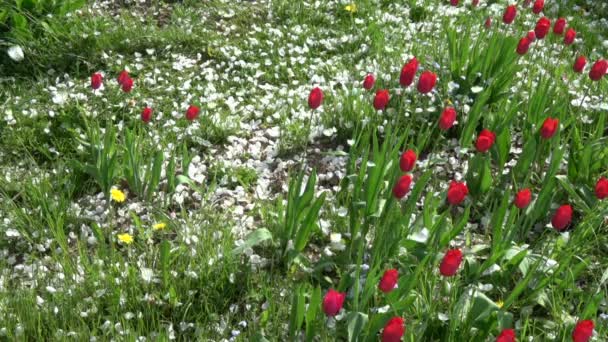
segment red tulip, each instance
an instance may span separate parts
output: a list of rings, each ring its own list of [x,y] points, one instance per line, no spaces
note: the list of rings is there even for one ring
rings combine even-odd
[[[453,6],[458,6],[459,2],[459,0],[450,0],[450,4]]]
[[[456,114],[457,116],[456,110],[452,107],[448,107],[446,108],[445,108],[440,117],[439,122],[439,128],[444,131],[449,129],[453,126],[456,119]]]
[[[456,274],[459,267],[462,261],[463,257],[462,252],[458,249],[452,249],[447,251],[441,262],[440,267],[440,271],[441,275],[448,277]]]
[[[598,81],[602,79],[602,77],[607,74],[606,73],[608,69],[608,61],[601,59],[596,62],[592,67],[589,73],[589,77],[594,81]]]
[[[514,201],[515,206],[520,209],[524,209],[525,208],[530,204],[532,194],[530,189],[526,188],[521,190],[516,194]]]
[[[514,342],[516,341],[515,336],[515,331],[512,329],[504,329],[498,337],[497,336],[496,342]]]
[[[524,38],[521,38],[516,49],[516,52],[520,55],[525,55],[528,51],[531,43],[527,37],[522,37]]]
[[[374,100],[373,105],[376,110],[384,110],[386,107],[390,99],[389,91],[385,89],[382,89],[377,91]]]
[[[404,87],[408,87],[412,84],[419,66],[419,64],[416,58],[417,57],[413,57],[408,63],[404,65],[401,71],[400,78],[400,85]]]
[[[343,305],[346,295],[345,293],[338,292],[330,288],[323,300],[322,306],[324,313],[328,316],[332,317],[338,314],[341,309],[342,309]]]
[[[579,56],[575,61],[575,62],[573,66],[573,70],[578,73],[582,73],[587,61],[585,56]]]
[[[551,24],[550,20],[546,17],[541,17],[538,21],[535,28],[535,34],[538,39],[542,39],[548,34]]]
[[[533,10],[532,8],[533,13],[538,14],[543,10],[544,6],[544,0],[536,0],[533,6]]]
[[[588,342],[591,338],[593,334],[594,326],[594,322],[591,320],[584,320],[577,323],[572,333],[573,342]]]
[[[400,167],[401,171],[405,172],[409,172],[410,171],[414,168],[417,158],[416,152],[410,149],[409,149],[402,154],[400,160]]]
[[[132,78],[128,77],[123,81],[123,82],[121,85],[122,90],[127,93],[128,93],[132,90],[133,84],[134,83]]]
[[[479,3],[479,0],[472,0],[472,4],[471,2],[472,7],[477,7]]]
[[[401,339],[405,332],[404,320],[400,317],[393,317],[386,324],[382,333],[382,339],[381,337],[382,342],[397,342],[401,341]]]
[[[540,132],[542,138],[547,139],[551,138],[556,132],[559,126],[559,119],[556,119],[549,117],[543,122]]]
[[[571,222],[573,210],[570,205],[566,204],[567,205],[563,205],[557,209],[552,219],[552,224],[554,229],[558,231],[564,230]]]
[[[527,38],[529,42],[534,42],[536,39],[536,35],[534,31],[529,31],[526,36],[526,38]]]
[[[424,71],[421,75],[418,82],[417,88],[420,93],[425,94],[431,92],[434,87],[435,86],[437,77],[435,73],[428,71]]]
[[[94,73],[91,77],[91,87],[95,90],[99,89],[101,86],[103,82],[103,78],[102,74],[98,73]]]
[[[564,44],[567,45],[571,45],[574,41],[576,37],[576,32],[574,29],[570,28],[566,31],[566,33],[564,37]]]
[[[311,91],[309,95],[308,102],[309,107],[313,110],[317,109],[322,103],[323,101],[323,94],[322,90],[318,87],[314,87]]]
[[[399,178],[399,179],[393,188],[393,194],[395,198],[400,199],[402,198],[409,192],[412,180],[412,179],[411,175],[404,175]]]
[[[562,18],[560,18],[556,20],[556,21],[553,28],[553,33],[559,35],[563,34],[564,30],[566,26],[566,19]]]
[[[597,182],[595,188],[595,194],[597,198],[601,200],[607,197],[608,197],[608,179],[604,177],[601,177]]]
[[[487,152],[493,145],[495,141],[496,137],[495,133],[487,129],[485,129],[481,131],[475,144],[476,146],[477,151],[483,153]]]
[[[391,292],[395,287],[397,285],[398,279],[398,271],[395,269],[390,269],[386,271],[385,271],[379,283],[378,287],[382,292],[387,293]]]
[[[511,5],[506,8],[506,9],[503,16],[503,22],[506,24],[510,24],[514,21],[517,14],[517,10],[516,5]]]
[[[126,79],[130,77],[128,72],[126,70],[122,70],[117,79],[118,84],[122,85]]]
[[[447,199],[450,205],[458,205],[463,202],[465,198],[468,194],[468,189],[467,184],[463,182],[452,181],[449,186],[447,193]]]
[[[141,114],[141,119],[144,123],[148,123],[151,120],[153,111],[152,108],[147,107],[145,108],[144,108]]]
[[[487,17],[485,22],[484,25],[486,28],[490,28],[492,23],[491,17]]]
[[[375,83],[375,79],[373,75],[372,74],[368,74],[365,78],[363,84],[363,88],[367,90],[371,90],[373,87]]]
[[[190,105],[186,112],[186,119],[190,121],[192,121],[196,119],[198,117],[200,110],[197,106],[193,105]]]

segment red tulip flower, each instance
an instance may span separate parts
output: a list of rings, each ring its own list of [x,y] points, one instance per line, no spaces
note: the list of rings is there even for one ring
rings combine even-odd
[[[503,16],[503,22],[506,24],[512,24],[515,19],[517,14],[517,10],[516,5],[511,5],[506,8],[506,9]]]
[[[498,337],[497,336],[496,342],[515,342],[516,340],[515,335],[515,331],[512,329],[504,329]]]
[[[368,74],[365,78],[363,84],[363,88],[366,90],[370,90],[374,87],[375,81],[375,79],[373,75],[372,74]]]
[[[440,267],[440,274],[447,277],[454,276],[457,272],[463,259],[463,253],[458,249],[452,249],[447,251],[441,262]]]
[[[141,120],[145,123],[147,123],[151,121],[152,116],[153,112],[152,108],[147,107],[145,108],[144,108],[141,114]]]
[[[547,17],[543,17],[539,19],[537,23],[534,31],[537,38],[539,39],[543,39],[548,33],[551,26],[551,22],[550,21]]]
[[[559,126],[559,119],[548,117],[543,123],[540,132],[542,138],[546,139],[550,139],[556,132]]]
[[[597,81],[601,80],[604,75],[606,75],[608,68],[608,61],[601,59],[596,62],[592,67],[589,73],[589,77],[594,81]]]
[[[417,159],[417,155],[414,150],[409,149],[402,154],[400,160],[400,167],[401,171],[406,172],[410,172],[414,167]]]
[[[529,31],[526,36],[526,37],[530,43],[534,42],[536,39],[536,35],[534,31]]]
[[[573,66],[573,70],[578,73],[582,73],[587,63],[587,60],[585,56],[579,56],[575,61],[575,62]]]
[[[400,317],[393,317],[386,324],[382,333],[381,342],[400,342],[402,337],[405,332],[404,320]]]
[[[419,62],[417,61],[416,57],[413,57],[408,63],[404,65],[401,71],[400,78],[400,85],[404,87],[408,87],[412,84],[419,66]]]
[[[449,204],[454,205],[458,205],[462,203],[468,194],[469,191],[466,183],[462,182],[452,181],[449,186],[447,193],[447,199]]]
[[[495,143],[496,137],[495,133],[487,129],[483,129],[480,133],[475,144],[477,151],[483,153],[487,152],[493,145]]]
[[[325,296],[323,300],[322,305],[323,310],[326,315],[332,317],[337,315],[342,308],[346,295],[345,293],[338,292],[332,289],[330,289]]]
[[[566,31],[566,33],[564,37],[564,44],[566,45],[572,45],[576,37],[576,32],[574,29],[570,28]]]
[[[588,342],[591,338],[593,334],[594,326],[594,322],[591,320],[584,320],[577,323],[572,333],[573,342]]]
[[[314,87],[311,91],[309,95],[308,102],[309,107],[313,110],[317,109],[322,103],[323,101],[323,94],[322,90],[318,87]]]
[[[412,180],[412,179],[411,175],[404,175],[399,178],[399,179],[393,188],[393,194],[395,198],[400,199],[404,197],[409,191],[411,186]]]
[[[123,81],[123,82],[121,85],[122,90],[127,93],[128,93],[132,90],[133,84],[134,83],[132,78],[128,77]]]
[[[472,0],[472,4],[471,2],[472,7],[477,7],[479,3],[479,0]]]
[[[520,55],[524,55],[528,52],[531,42],[527,37],[522,37],[524,38],[521,38],[516,49],[516,52]]]
[[[453,126],[456,119],[456,114],[457,116],[456,110],[452,107],[449,107],[445,108],[440,117],[439,122],[439,127],[440,129],[445,131],[449,129]]]
[[[532,194],[530,189],[526,188],[521,190],[516,194],[514,201],[515,206],[520,209],[524,209],[525,208],[530,204]]]
[[[533,13],[538,14],[543,10],[544,6],[544,0],[536,0],[533,6],[533,10],[532,8]]]
[[[385,89],[382,89],[377,91],[374,100],[373,105],[376,110],[384,110],[386,107],[390,99],[389,91]]]
[[[559,207],[556,211],[552,219],[552,225],[555,230],[560,231],[564,230],[571,222],[573,211],[572,207],[567,204]]]
[[[420,93],[425,94],[431,92],[434,87],[436,83],[437,77],[435,73],[428,71],[424,71],[419,78],[417,88]]]
[[[459,2],[459,0],[450,0],[450,4],[453,6],[458,6]]]
[[[601,177],[597,182],[595,188],[595,194],[598,199],[601,200],[607,197],[608,197],[608,179],[604,177]]]
[[[484,25],[485,27],[489,29],[491,26],[492,22],[491,17],[487,17],[485,22]]]
[[[91,85],[92,89],[96,90],[100,88],[103,82],[103,78],[102,74],[98,73],[94,73],[91,77]]]
[[[118,84],[122,85],[126,79],[130,78],[128,71],[124,70],[122,70],[117,79]]]
[[[385,271],[379,283],[378,287],[382,292],[387,293],[391,292],[395,287],[397,285],[398,279],[398,271],[395,269],[390,269],[386,271]]]
[[[198,117],[200,110],[197,106],[193,105],[190,105],[186,112],[186,119],[190,121],[192,121],[196,119]]]
[[[553,28],[553,33],[558,35],[562,35],[566,26],[566,19],[562,18],[560,18],[556,20],[556,21]]]

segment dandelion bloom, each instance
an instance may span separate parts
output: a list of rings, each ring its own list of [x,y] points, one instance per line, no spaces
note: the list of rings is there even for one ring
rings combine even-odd
[[[381,340],[383,342],[397,342],[401,341],[401,339],[405,332],[405,327],[403,318],[399,317],[393,317],[388,321],[383,330]]]
[[[122,70],[117,78],[117,80],[118,84],[122,85],[126,79],[130,78],[128,71],[124,70],[123,71]]]
[[[517,13],[517,9],[516,5],[509,5],[506,9],[503,16],[503,22],[506,24],[511,24],[515,20]]]
[[[504,329],[496,339],[496,342],[514,342],[516,341],[516,337],[515,332],[513,329]]]
[[[523,209],[527,207],[530,203],[532,194],[530,188],[526,188],[521,190],[516,194],[514,201],[515,206],[520,209]]]
[[[607,197],[608,197],[608,179],[604,177],[601,177],[597,182],[595,188],[595,194],[597,198],[601,200]]]
[[[457,272],[463,259],[463,253],[458,249],[452,249],[447,251],[441,262],[440,267],[440,274],[447,277],[454,276]]]
[[[125,233],[123,234],[118,234],[117,237],[119,241],[123,243],[128,245],[132,244],[134,240],[132,235],[128,234],[129,233]]]
[[[355,13],[357,12],[357,8],[356,4],[352,3],[347,5],[346,4],[345,9],[346,11],[352,13],[350,14]]]
[[[598,81],[602,79],[602,77],[607,74],[606,73],[608,69],[608,61],[601,59],[600,59],[593,65],[589,73],[589,77],[594,81]]]
[[[151,121],[153,111],[152,108],[148,107],[144,108],[141,114],[141,120],[145,123],[147,123]]]
[[[341,309],[342,309],[346,294],[330,289],[326,294],[323,300],[322,305],[323,310],[326,315],[332,317],[337,315]]]
[[[434,87],[436,83],[437,78],[436,74],[430,71],[424,71],[419,78],[417,88],[420,93],[425,94],[431,92]]]
[[[594,326],[594,322],[591,320],[584,320],[577,323],[572,333],[573,342],[588,342],[591,338],[593,334]]]
[[[322,90],[318,87],[314,87],[311,91],[308,98],[308,103],[309,107],[313,110],[316,109],[322,104],[323,100],[323,94]]]
[[[402,198],[409,192],[412,180],[412,179],[411,175],[404,175],[399,178],[399,179],[394,186],[392,191],[395,198],[400,199]]]
[[[532,8],[533,13],[538,14],[543,10],[544,6],[544,0],[536,0],[533,6],[533,10]]]
[[[452,107],[448,107],[443,110],[443,111],[440,117],[439,122],[439,128],[444,131],[449,129],[453,126],[456,119],[456,114],[457,116],[456,110]]]
[[[400,85],[404,87],[408,87],[412,84],[419,66],[419,63],[415,56],[409,62],[404,65],[401,71],[400,78]]]
[[[585,56],[579,56],[575,61],[574,65],[573,66],[573,70],[578,73],[582,73],[587,63],[587,60]]]
[[[416,152],[411,149],[409,149],[402,154],[400,160],[400,167],[401,171],[405,172],[409,172],[410,171],[414,168],[417,158]]]
[[[158,222],[160,223],[157,223],[152,226],[153,230],[162,230],[166,228],[166,223],[162,222]]]
[[[390,269],[385,271],[381,279],[380,280],[378,287],[382,292],[387,293],[391,292],[395,287],[397,285],[398,279],[398,271],[395,269]]]
[[[91,85],[92,89],[96,90],[100,88],[103,82],[103,77],[101,73],[94,73],[91,77]]]
[[[521,38],[517,46],[516,51],[519,55],[525,55],[528,51],[531,43],[527,37],[522,37],[524,38]]]
[[[110,190],[111,199],[116,202],[119,203],[121,203],[125,201],[126,200],[126,196],[125,193],[118,189],[114,188]]]
[[[573,211],[572,207],[567,204],[559,207],[554,214],[552,221],[552,225],[555,230],[560,231],[564,230],[571,222]]]
[[[469,192],[466,183],[462,182],[452,181],[449,186],[447,193],[447,199],[450,205],[458,205],[464,201]]]
[[[375,82],[375,79],[373,75],[372,74],[368,74],[365,78],[363,84],[363,88],[367,90],[371,90],[374,86]]]
[[[576,37],[576,32],[574,29],[570,28],[566,31],[566,33],[564,37],[564,43],[565,45],[569,45],[573,44]]]
[[[546,17],[543,17],[538,20],[534,30],[536,38],[540,39],[544,39],[545,37],[548,33],[551,26],[551,24],[550,20]]]
[[[128,77],[123,81],[123,82],[121,85],[122,91],[128,93],[132,90],[133,84],[134,83],[132,78]]]
[[[386,107],[390,99],[389,91],[385,89],[382,89],[377,91],[374,100],[373,105],[376,110],[384,110]]]
[[[483,129],[480,133],[475,144],[477,151],[483,153],[487,152],[493,145],[495,143],[496,135],[491,131],[487,129]]]
[[[193,105],[190,105],[186,112],[186,119],[190,121],[192,121],[196,119],[198,117],[200,110],[197,106]]]
[[[561,35],[564,33],[564,30],[566,26],[566,19],[562,18],[558,18],[554,24],[553,31],[554,34]]]
[[[554,136],[559,126],[559,119],[548,117],[543,123],[540,130],[541,137],[545,139],[549,139]]]

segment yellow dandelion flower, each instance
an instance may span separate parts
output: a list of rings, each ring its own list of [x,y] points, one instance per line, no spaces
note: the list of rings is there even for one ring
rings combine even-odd
[[[347,5],[346,4],[345,9],[346,11],[351,13],[355,13],[357,12],[357,8],[356,4],[352,3]]]
[[[496,303],[496,305],[500,308],[502,308],[504,306],[504,302],[502,300],[498,300]]]
[[[166,228],[166,223],[162,222],[158,222],[160,223],[157,223],[152,226],[153,230],[162,230]]]
[[[126,196],[125,193],[118,189],[114,188],[110,191],[112,201],[113,200],[118,203],[121,203],[125,201],[126,200]]]
[[[133,236],[127,233],[123,233],[125,234],[118,234],[117,236],[119,241],[123,243],[128,245],[133,243],[134,239]]]

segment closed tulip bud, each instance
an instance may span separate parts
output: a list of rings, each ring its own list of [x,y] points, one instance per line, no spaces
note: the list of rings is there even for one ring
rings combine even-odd
[[[412,84],[419,66],[419,62],[417,61],[416,57],[414,57],[404,65],[401,71],[400,78],[400,85],[404,87],[408,87]]]
[[[402,198],[409,192],[412,181],[412,179],[411,175],[404,175],[399,178],[399,179],[393,188],[393,195],[396,199],[400,199]]]
[[[454,276],[457,272],[463,259],[463,253],[458,249],[452,249],[447,251],[441,262],[440,267],[440,274],[447,277]]]
[[[330,289],[326,294],[323,300],[322,305],[323,310],[326,315],[332,317],[337,315],[340,311],[342,309],[346,294]]]
[[[468,189],[467,185],[463,182],[452,181],[449,186],[447,193],[447,199],[449,204],[454,205],[458,205],[462,203],[468,194]]]
[[[605,199],[608,195],[608,179],[604,177],[601,177],[597,182],[595,188],[595,193],[596,197],[600,200]]]
[[[566,31],[566,33],[564,37],[564,44],[566,45],[570,45],[574,43],[576,36],[576,32],[574,29],[570,28]]]
[[[515,335],[515,331],[512,329],[504,329],[498,337],[497,336],[496,342],[516,342]]]
[[[382,292],[387,293],[391,292],[395,287],[397,285],[398,279],[398,271],[395,269],[390,269],[386,271],[385,271],[381,279],[380,280],[378,287]]]
[[[535,41],[536,39],[536,35],[534,31],[529,31],[526,36],[526,37],[531,43]]]
[[[544,39],[550,30],[551,24],[550,20],[546,17],[543,17],[538,20],[534,31],[537,39]]]
[[[132,78],[128,77],[123,81],[123,82],[121,85],[122,91],[128,93],[132,90],[133,84],[134,83]]]
[[[559,207],[554,214],[552,221],[552,225],[555,230],[560,231],[564,230],[571,222],[572,218],[573,210],[570,205],[566,204]]]
[[[401,339],[405,332],[405,327],[403,318],[399,317],[393,317],[388,321],[383,330],[381,340],[383,342],[397,342],[401,341]]]
[[[193,105],[190,105],[186,112],[186,119],[190,121],[192,121],[196,119],[198,117],[200,110],[197,106]]]
[[[526,188],[521,190],[516,194],[514,201],[515,206],[520,209],[524,209],[525,208],[530,204],[532,194],[530,189]]]
[[[372,74],[368,74],[365,78],[363,84],[363,88],[366,90],[370,90],[374,87],[375,81],[375,79],[373,75]]]
[[[536,0],[534,3],[532,11],[534,12],[532,13],[538,14],[543,10],[544,6],[544,0]]]
[[[563,34],[566,26],[566,19],[562,18],[560,18],[556,20],[556,21],[553,28],[553,33],[559,35]]]
[[[424,71],[421,75],[419,79],[417,87],[418,91],[422,94],[425,94],[431,92],[434,87],[436,83],[437,77],[435,73],[428,71]]]
[[[141,120],[145,123],[147,123],[151,121],[153,111],[152,108],[147,107],[145,108],[144,108],[141,114]]]
[[[382,89],[377,91],[374,100],[373,105],[376,110],[384,110],[388,104],[390,99],[389,91],[385,89]]]
[[[400,160],[400,167],[401,171],[406,172],[410,172],[414,167],[417,159],[417,155],[415,151],[409,149],[402,154]]]
[[[582,73],[587,63],[587,60],[585,56],[579,56],[575,61],[575,62],[573,66],[573,70],[578,73]]]
[[[440,129],[445,131],[449,129],[453,126],[456,119],[457,114],[455,109],[451,107],[446,107],[448,108],[445,108],[440,117],[439,122],[439,127]]]
[[[122,71],[121,71],[117,79],[118,84],[122,85],[126,79],[130,78],[128,71],[124,70]]]
[[[314,87],[311,91],[308,98],[308,103],[309,107],[313,110],[317,109],[322,104],[323,100],[323,94],[322,90],[318,87]]]
[[[542,138],[547,139],[549,139],[554,136],[559,126],[559,119],[548,117],[543,123],[541,127],[540,133]]]
[[[506,9],[503,16],[503,22],[506,24],[511,24],[515,20],[517,13],[517,9],[516,5],[511,5],[506,8]]]
[[[484,24],[485,28],[489,29],[490,28],[492,24],[492,20],[491,17],[487,17]]]
[[[494,145],[496,137],[495,133],[487,129],[483,129],[480,133],[475,144],[477,151],[483,153],[487,152],[490,148]]]
[[[459,0],[450,0],[450,4],[453,6],[458,6],[459,2]]]
[[[477,7],[479,3],[479,0],[472,0],[471,4],[473,8],[474,7]]]
[[[531,43],[527,37],[522,37],[524,38],[521,38],[518,44],[516,51],[519,55],[525,55],[528,51]]]
[[[589,77],[594,81],[598,81],[602,79],[602,77],[607,74],[606,73],[608,69],[608,61],[604,60],[598,60],[592,67],[589,73]]]
[[[577,323],[572,333],[573,342],[588,342],[591,338],[593,334],[594,326],[594,322],[591,320],[584,320]]]
[[[91,85],[92,89],[96,90],[100,88],[103,82],[103,78],[102,74],[98,73],[94,73],[91,77]]]

